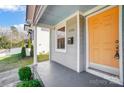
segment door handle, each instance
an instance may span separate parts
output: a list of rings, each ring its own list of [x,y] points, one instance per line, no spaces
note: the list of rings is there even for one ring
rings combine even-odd
[[[117,49],[116,52],[114,56],[114,58],[118,60],[119,58],[119,53]]]

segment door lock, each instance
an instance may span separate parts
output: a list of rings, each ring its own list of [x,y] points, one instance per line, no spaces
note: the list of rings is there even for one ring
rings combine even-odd
[[[119,60],[119,40],[117,40],[115,41],[116,45],[116,52],[114,56],[115,59]]]

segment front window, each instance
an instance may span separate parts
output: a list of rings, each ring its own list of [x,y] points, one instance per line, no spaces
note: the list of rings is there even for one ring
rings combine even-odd
[[[56,35],[56,39],[57,45],[56,43],[57,47],[56,46],[57,50],[65,50],[65,27],[66,26],[62,27],[58,29],[57,28]]]

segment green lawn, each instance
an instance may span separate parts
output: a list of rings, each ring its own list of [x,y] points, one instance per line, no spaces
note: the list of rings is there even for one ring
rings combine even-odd
[[[43,54],[41,53],[37,56],[38,62],[41,62],[49,60],[49,54]]]
[[[0,57],[0,72],[6,71],[9,70],[20,67],[28,65],[31,65],[33,62],[33,58],[31,57],[21,58],[20,54],[17,54],[13,55],[4,57]],[[38,55],[38,62],[42,62],[48,60],[49,60],[49,55],[47,54],[42,54]]]
[[[33,58],[31,57],[27,57],[22,59],[20,55],[21,54],[17,54],[13,55],[4,57],[0,57],[0,72],[6,71],[11,69],[21,67],[27,65],[31,65],[33,62]]]

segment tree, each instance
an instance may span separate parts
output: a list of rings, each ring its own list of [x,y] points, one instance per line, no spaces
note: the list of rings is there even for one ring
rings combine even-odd
[[[32,44],[31,47],[30,56],[33,57],[34,53],[34,49]]]
[[[11,34],[11,38],[13,43],[16,43],[20,41],[19,38],[19,33],[16,27],[15,26],[11,26],[11,32],[12,30]]]
[[[18,34],[18,31],[16,27],[15,26],[11,26],[11,30],[13,34]]]
[[[22,47],[21,53],[21,57],[24,58],[26,57],[26,48],[24,47]]]
[[[0,39],[0,49],[6,49],[10,48],[11,44],[8,40],[6,36],[1,36]]]
[[[28,42],[28,48],[31,48],[31,39],[29,37]]]

